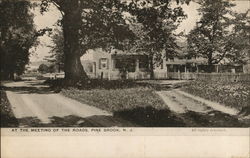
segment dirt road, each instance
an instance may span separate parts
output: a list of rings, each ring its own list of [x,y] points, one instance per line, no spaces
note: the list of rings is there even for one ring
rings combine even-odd
[[[182,91],[178,89],[170,89],[168,90],[158,91],[156,92],[163,100],[170,110],[176,113],[176,116],[180,117],[183,121],[185,125],[182,126],[195,127],[247,127],[250,125],[250,121],[248,117],[242,116],[240,115],[238,110],[233,108],[228,107],[196,96],[190,94]]]
[[[39,126],[60,126],[64,127],[71,126],[85,126],[89,127],[102,126],[108,127],[113,126],[135,126],[128,122],[112,116],[112,114],[97,108],[83,104],[74,100],[65,97],[57,93],[55,93],[46,85],[41,84],[44,81],[34,80],[26,81],[6,83],[4,86],[6,87],[6,93],[12,107],[14,114],[18,120],[20,127]]]
[[[159,91],[157,92],[160,97],[161,97],[171,110],[177,113],[185,113],[188,111],[192,111],[200,113],[207,113],[211,111],[216,110],[226,114],[232,115],[236,115],[240,112],[238,110],[218,104],[219,103],[214,102],[189,94],[177,89],[173,89],[175,90],[161,91]]]

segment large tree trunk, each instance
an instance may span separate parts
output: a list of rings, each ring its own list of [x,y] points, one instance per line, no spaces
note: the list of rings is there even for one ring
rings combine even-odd
[[[80,61],[81,53],[79,42],[79,32],[81,25],[81,10],[79,6],[80,5],[78,0],[70,0],[66,7],[65,6],[62,26],[63,30],[64,38],[64,47],[65,63],[64,67],[65,75],[65,79],[68,81],[74,81],[74,82],[87,79],[87,76]]]
[[[0,77],[3,77],[0,79],[5,80],[14,80],[14,72],[11,70],[7,70],[5,71],[0,75],[4,75]]]
[[[11,80],[15,80],[14,74],[13,70],[11,73],[10,71],[9,78]]]
[[[1,75],[1,80],[14,80],[14,72],[11,67],[11,65],[8,69],[8,67],[3,68],[3,69],[0,75]]]

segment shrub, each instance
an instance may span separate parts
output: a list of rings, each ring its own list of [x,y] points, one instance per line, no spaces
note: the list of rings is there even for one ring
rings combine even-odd
[[[17,127],[18,125],[17,119],[15,118],[11,108],[11,106],[7,98],[5,91],[1,90],[0,89],[0,94],[1,98],[0,96],[1,102],[0,101],[1,115],[1,127]]]

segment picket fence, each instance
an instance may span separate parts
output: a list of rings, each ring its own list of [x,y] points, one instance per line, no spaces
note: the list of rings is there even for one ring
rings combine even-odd
[[[156,72],[155,75],[155,79],[170,79],[187,80],[196,80],[213,81],[223,81],[227,82],[250,81],[250,73],[197,73],[189,72],[185,73],[171,72],[166,72],[168,73],[162,72]]]

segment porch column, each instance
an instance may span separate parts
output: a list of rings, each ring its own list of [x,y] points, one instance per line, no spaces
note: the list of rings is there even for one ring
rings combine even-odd
[[[113,60],[111,56],[109,60],[111,61],[107,64],[109,64],[108,68],[109,66],[108,73],[108,80],[111,80],[111,72],[113,68],[112,65],[113,67]]]
[[[96,78],[96,63],[94,61],[92,66],[93,70],[94,78]]]
[[[136,64],[135,71],[135,79],[138,79],[138,75],[140,70],[139,69],[139,59],[136,59],[136,61],[135,66]]]
[[[136,66],[135,71],[138,72],[139,72],[139,59],[136,59]]]
[[[188,79],[187,70],[187,68],[186,63],[184,67],[185,71],[184,78],[187,79]]]
[[[166,57],[164,57],[163,60],[163,67],[164,77],[166,80],[167,76],[167,70],[168,72],[166,62]]]
[[[199,73],[199,68],[197,63],[196,67],[197,69],[197,73]]]
[[[181,79],[180,68],[180,64],[178,67],[178,79],[180,80]]]

